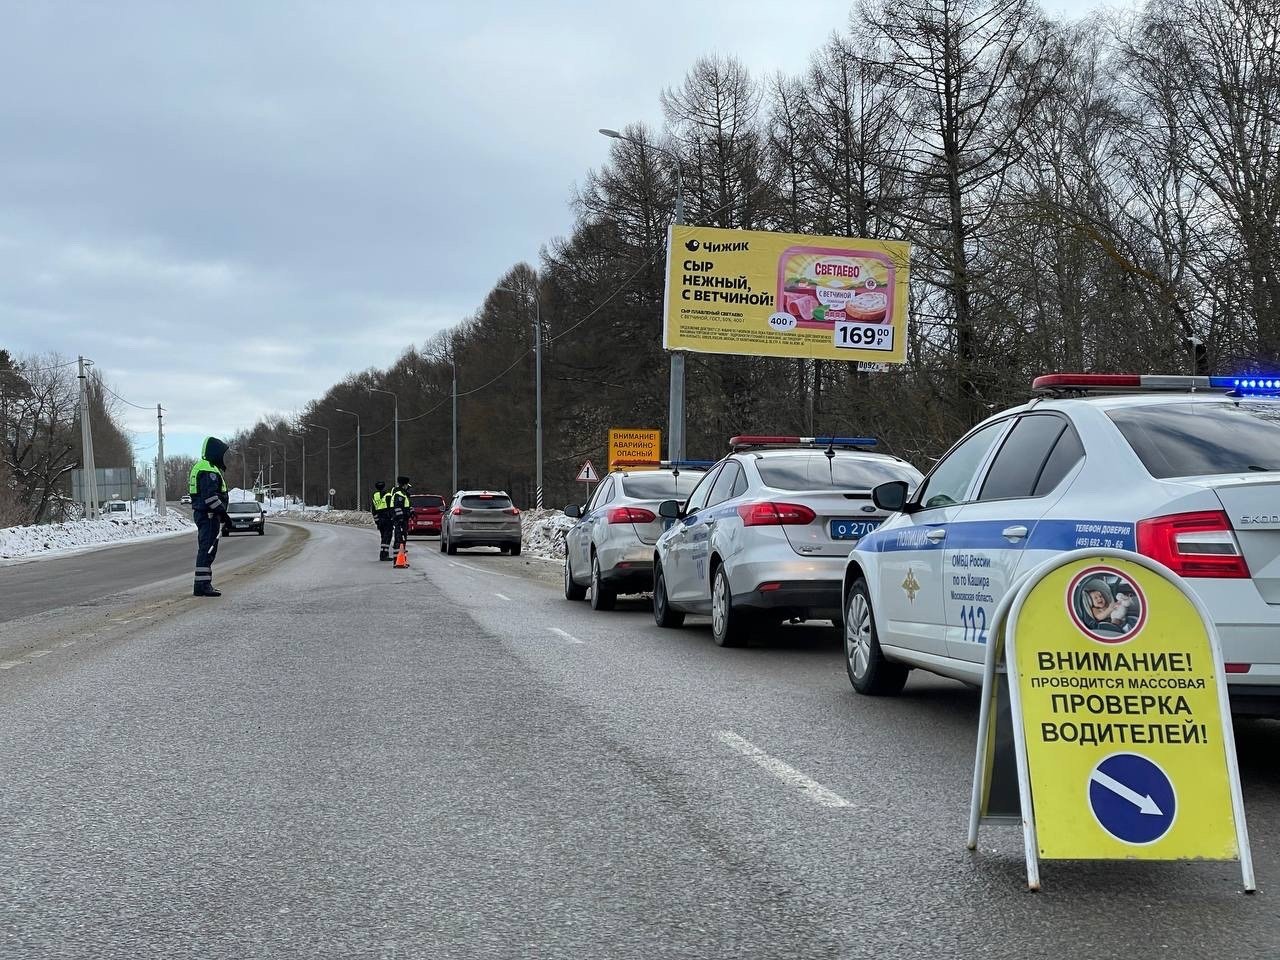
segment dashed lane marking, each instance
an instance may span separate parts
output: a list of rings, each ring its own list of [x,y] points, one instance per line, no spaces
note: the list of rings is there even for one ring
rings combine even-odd
[[[511,602],[511,598],[499,592],[495,592],[494,596],[504,601]]]
[[[561,637],[571,643],[578,644],[584,644],[584,641],[557,627],[549,627],[548,630],[553,633]]]
[[[845,808],[853,806],[851,802],[777,758],[771,756],[749,741],[731,731],[721,730],[715,735],[722,743],[746,757],[766,771],[788,785],[797,789],[808,799],[817,804],[831,808]]]
[[[38,649],[30,652],[29,655],[32,658],[39,658],[50,654],[53,650],[45,649]]]
[[[22,665],[23,661],[10,660],[12,661],[0,661],[0,670],[8,670],[16,667]]]

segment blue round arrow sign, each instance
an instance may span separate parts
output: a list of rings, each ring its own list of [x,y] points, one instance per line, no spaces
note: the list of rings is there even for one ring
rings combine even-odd
[[[1094,816],[1106,832],[1122,842],[1137,845],[1151,844],[1164,836],[1172,826],[1176,815],[1176,796],[1172,782],[1163,769],[1153,761],[1139,754],[1119,753],[1104,758],[1091,772],[1088,787],[1088,799]]]

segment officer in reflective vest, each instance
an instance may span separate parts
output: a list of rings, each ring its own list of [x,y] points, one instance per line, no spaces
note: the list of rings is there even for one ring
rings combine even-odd
[[[198,534],[198,547],[196,557],[193,596],[217,597],[222,594],[212,586],[212,565],[216,556],[220,527],[227,518],[228,489],[224,476],[227,445],[217,438],[209,437],[204,442],[201,459],[194,464],[190,472],[188,490]]]
[[[389,546],[392,534],[392,520],[391,495],[385,492],[385,482],[380,480],[375,483],[375,490],[372,496],[372,513],[380,538],[379,561],[388,561],[392,559],[389,554]]]
[[[393,546],[396,551],[407,541],[407,525],[411,510],[411,503],[409,494],[411,487],[409,478],[405,476],[400,476],[389,497],[393,527],[394,539]]]

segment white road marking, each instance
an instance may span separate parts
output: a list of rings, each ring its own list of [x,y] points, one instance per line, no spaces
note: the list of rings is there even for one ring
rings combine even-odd
[[[511,602],[511,598],[499,592],[495,592],[494,596],[504,601]]]
[[[520,579],[513,575],[491,570],[488,570],[463,563],[447,561],[453,566],[479,573],[510,579]]]
[[[751,760],[763,769],[788,785],[799,789],[807,798],[820,805],[833,808],[845,808],[854,806],[851,802],[782,761],[769,755],[746,739],[729,730],[721,730],[715,735],[722,743]]]
[[[548,627],[549,632],[556,634],[569,642],[576,644],[584,644],[584,641],[575,637],[562,629],[554,627]]]
[[[66,648],[74,645],[78,643],[78,639],[71,639],[62,642],[57,645],[60,648]]]
[[[23,661],[2,661],[0,664],[0,670],[8,670],[16,667],[22,665]]]
[[[32,658],[39,658],[49,654],[53,651],[52,650],[46,649],[38,649],[30,652],[29,656]]]

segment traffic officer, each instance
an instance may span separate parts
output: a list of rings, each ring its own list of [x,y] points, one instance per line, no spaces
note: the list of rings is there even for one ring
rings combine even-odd
[[[399,548],[407,541],[407,525],[411,510],[410,492],[411,486],[409,478],[405,476],[398,476],[396,485],[389,496],[394,536],[393,549],[398,552]]]
[[[193,596],[217,597],[222,594],[212,586],[212,565],[216,557],[219,533],[222,524],[227,521],[228,488],[224,476],[227,445],[217,438],[209,437],[204,441],[201,458],[191,468],[188,488],[198,535],[198,546],[195,565]]]
[[[389,553],[389,546],[391,539],[393,525],[391,503],[391,495],[386,493],[384,481],[379,480],[375,484],[375,490],[372,496],[372,513],[380,538],[379,561],[388,561],[392,559]]]

